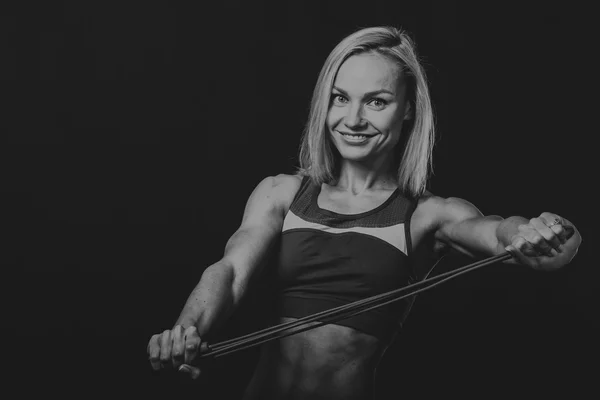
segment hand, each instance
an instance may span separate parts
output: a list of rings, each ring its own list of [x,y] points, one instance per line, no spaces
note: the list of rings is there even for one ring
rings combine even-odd
[[[180,325],[176,325],[172,330],[166,330],[161,334],[156,334],[151,337],[147,349],[151,365],[154,370],[167,369],[176,369],[181,372],[189,374],[193,379],[197,379],[201,372],[199,368],[190,365],[196,356],[200,347],[202,342],[195,326],[191,326],[185,329]]]
[[[555,270],[569,263],[576,254],[581,241],[581,237],[573,225],[563,218],[555,214],[545,212],[538,217],[530,220],[528,224],[523,224],[518,227],[519,232],[512,237],[510,245],[505,249],[513,255],[519,263],[541,270]]]

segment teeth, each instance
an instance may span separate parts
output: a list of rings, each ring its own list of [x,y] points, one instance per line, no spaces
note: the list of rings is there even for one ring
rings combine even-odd
[[[368,137],[369,136],[361,135],[354,135],[344,134],[344,136],[355,139],[363,139]]]

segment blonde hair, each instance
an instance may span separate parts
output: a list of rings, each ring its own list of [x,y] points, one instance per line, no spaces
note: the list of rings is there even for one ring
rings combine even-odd
[[[413,41],[404,31],[391,27],[372,27],[359,30],[343,39],[330,53],[322,68],[313,93],[308,120],[302,136],[299,152],[299,167],[296,172],[303,176],[309,176],[314,184],[330,183],[335,181],[339,165],[337,153],[328,134],[326,120],[330,104],[331,91],[339,68],[349,57],[363,53],[374,53],[379,54],[397,63],[405,74],[408,86],[408,99],[412,113],[412,118],[404,121],[403,132],[398,146],[394,166],[398,168],[397,176],[399,188],[406,194],[417,197],[424,193],[432,167],[432,154],[435,136],[433,112],[425,73],[418,58]]]

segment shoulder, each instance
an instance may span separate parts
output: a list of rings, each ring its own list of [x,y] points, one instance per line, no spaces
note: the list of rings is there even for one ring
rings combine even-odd
[[[272,179],[273,191],[283,198],[294,197],[300,187],[303,177],[300,175],[278,174],[278,175],[270,177]]]
[[[302,175],[297,174],[293,175],[287,174],[278,174],[278,175],[270,177],[272,179],[274,186],[278,187],[282,190],[298,190],[301,184],[303,178]]]
[[[263,179],[263,181],[259,184],[268,196],[271,197],[275,205],[283,211],[287,212],[287,211],[300,187],[302,180],[302,175],[277,174],[279,175],[269,176]]]
[[[277,223],[282,221],[290,206],[301,184],[302,178],[292,175],[279,174],[275,176],[268,176],[262,179],[256,186],[252,192],[246,204],[244,212],[243,224],[247,225],[262,224],[266,220]]]

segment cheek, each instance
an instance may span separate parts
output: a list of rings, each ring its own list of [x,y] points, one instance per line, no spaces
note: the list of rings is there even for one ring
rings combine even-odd
[[[332,107],[328,112],[326,121],[327,125],[331,128],[336,126],[340,121],[343,117],[343,111],[340,109],[342,108]]]
[[[386,133],[390,135],[399,134],[402,126],[402,119],[398,118],[395,113],[379,113],[375,115],[371,120],[374,126],[381,131]]]
[[[403,119],[399,118],[397,118],[392,122],[392,126],[391,130],[392,130],[394,134],[399,136],[401,132],[403,124]]]

